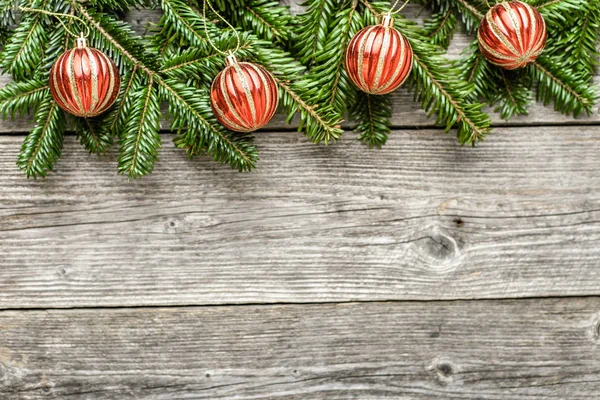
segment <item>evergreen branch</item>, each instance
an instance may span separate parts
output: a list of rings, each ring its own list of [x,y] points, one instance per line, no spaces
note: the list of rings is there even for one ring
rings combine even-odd
[[[103,116],[92,118],[75,118],[76,135],[82,145],[91,153],[104,153],[112,145],[113,141],[109,128],[110,116],[108,113]]]
[[[486,4],[484,1],[474,0],[432,0],[432,5],[434,9],[434,13],[445,13],[451,10],[455,17],[455,19],[460,17],[466,28],[469,33],[474,33],[477,29],[480,23],[488,9]]]
[[[500,69],[500,73],[502,78],[502,89],[490,103],[499,105],[493,110],[500,113],[501,118],[508,120],[516,115],[528,115],[527,108],[531,102],[532,94],[530,88],[523,84],[518,76],[514,76],[519,72],[513,73],[507,79],[506,74],[510,73]]]
[[[63,112],[53,100],[48,91],[37,112],[35,126],[25,139],[17,163],[18,167],[25,172],[26,176],[35,178],[46,176],[47,172],[52,169],[57,160],[60,156],[62,151],[64,134],[66,124]]]
[[[108,131],[111,136],[117,136],[124,128],[130,115],[134,99],[134,89],[140,86],[142,77],[139,71],[138,66],[134,66],[134,68],[126,74],[123,78],[119,95],[116,101],[116,105],[109,113],[108,122],[109,120]]]
[[[582,113],[592,114],[594,104],[598,98],[598,93],[596,88],[589,85],[588,80],[584,77],[551,59],[545,57],[541,57],[530,65],[529,68],[532,78],[538,82],[537,89],[537,99],[542,101],[547,106],[554,98],[555,110],[567,114],[572,114],[576,117]]]
[[[15,80],[31,79],[44,55],[45,44],[47,43],[47,37],[45,29],[42,23],[42,15],[36,13],[26,15],[18,26],[5,47],[0,57],[0,66],[4,72],[11,74]],[[45,4],[40,7],[46,7]]]
[[[300,113],[301,121],[297,131],[304,130],[306,134],[313,142],[318,143],[322,142],[326,144],[338,140],[343,132],[340,125],[339,114],[330,106],[323,106],[317,113],[316,106],[311,106],[303,99],[299,93],[298,87],[293,87],[275,77],[277,84],[287,96],[283,96],[283,104],[284,108],[294,110]],[[288,121],[289,122],[293,114],[289,114]]]
[[[106,52],[114,60],[117,65],[121,65],[126,62],[132,67],[136,66],[150,76],[154,74],[153,69],[157,69],[157,61],[155,57],[147,53],[139,37],[134,36],[133,32],[130,26],[109,16],[100,14],[94,14],[79,3],[74,3],[74,7],[78,10],[79,14],[89,23],[92,29],[92,36],[91,41],[94,46]]]
[[[357,11],[357,1],[354,0],[349,8],[340,10],[332,22],[332,28],[322,51],[315,56],[315,64],[311,70],[305,77],[302,83],[307,89],[310,104],[322,104],[333,107],[340,115],[344,115],[348,104],[352,103],[356,90],[348,77],[344,67],[344,57],[346,48],[351,38],[362,28],[363,22],[361,17]]]
[[[158,94],[151,76],[147,84],[136,85],[132,96],[135,100],[132,105],[132,111],[123,131],[120,135],[120,153],[118,161],[118,168],[121,173],[135,179],[152,172],[155,162],[158,158],[158,150],[161,146],[161,140],[159,135],[160,125],[160,106]]]
[[[95,9],[107,12],[123,12],[128,11],[132,8],[152,8],[156,6],[156,1],[152,0],[86,0],[90,7],[94,7]]]
[[[427,36],[433,44],[437,45],[445,49],[447,49],[457,28],[457,19],[452,10],[448,9],[447,11],[440,13],[435,13],[429,18],[424,21],[424,30]]]
[[[552,28],[561,29],[567,24],[571,22],[577,21],[578,11],[583,7],[585,7],[586,0],[555,0],[539,4],[539,1],[533,1],[532,5],[536,7],[543,17],[549,30],[552,30]]]
[[[16,113],[22,115],[30,112],[36,108],[49,95],[49,87],[47,83],[39,80],[30,80],[32,81],[13,82],[0,89],[0,112],[4,120],[9,114],[12,119]]]
[[[358,121],[358,125],[354,130],[360,134],[358,139],[362,142],[370,147],[380,147],[386,143],[390,130],[391,124],[390,119],[392,115],[392,103],[390,95],[384,95],[376,96],[361,92],[357,96],[357,100],[354,105],[350,110],[350,115],[353,120]]]
[[[501,78],[497,68],[488,62],[480,52],[477,39],[475,39],[470,44],[463,52],[463,55],[453,63],[459,69],[459,78],[473,85],[473,91],[468,94],[469,101],[474,102],[479,98],[483,98],[489,103],[493,103],[499,95],[500,90],[500,86],[499,82]]]
[[[445,126],[446,132],[456,125],[458,129],[457,135],[461,144],[474,144],[478,141],[483,139],[490,129],[490,117],[482,111],[484,103],[473,103],[470,94],[475,87],[461,78],[461,71],[444,58],[436,46],[427,41],[423,31],[414,23],[400,17],[395,20],[396,28],[406,36],[410,43],[413,50],[413,69],[408,82],[409,90],[415,90],[415,98],[420,101],[423,109],[431,115],[437,114],[436,123]],[[385,3],[371,3],[374,9],[382,13],[386,7]]]
[[[161,0],[161,7],[164,13],[163,19],[160,24],[163,28],[161,35],[166,38],[177,35],[186,40],[189,45],[206,50],[208,49],[208,42],[205,36],[204,27],[204,20],[189,6],[183,0]]]
[[[270,0],[253,0],[244,3],[243,9],[240,9],[240,16],[238,24],[245,30],[251,30],[260,38],[267,40],[275,40],[282,42],[289,40],[291,33],[289,26],[292,18],[287,8],[278,6],[278,3]]]
[[[178,132],[178,137],[174,140],[177,147],[186,149],[190,157],[205,152],[211,155],[216,162],[229,163],[231,167],[244,172],[254,168],[258,155],[255,147],[251,145],[247,134],[238,134],[225,130],[217,121],[212,112],[209,102],[209,95],[207,91],[199,91],[171,79],[158,81],[161,88],[162,97],[166,98],[169,103],[169,113],[172,119],[172,128]]]
[[[340,4],[335,0],[308,0],[302,5],[307,8],[304,13],[297,16],[294,30],[297,36],[297,41],[295,47],[296,51],[301,63],[305,65],[311,65],[315,60],[315,56],[324,50],[333,17]]]

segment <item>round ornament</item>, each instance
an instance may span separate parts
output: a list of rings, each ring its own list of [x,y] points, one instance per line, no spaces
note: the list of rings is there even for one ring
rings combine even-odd
[[[536,60],[543,50],[546,42],[547,34],[545,21],[537,9],[520,1],[498,3],[490,9],[482,21],[478,30],[478,40],[480,49],[483,55],[493,64],[508,70],[521,68]]]
[[[389,15],[384,15],[381,24],[366,27],[357,33],[351,40],[346,50],[345,61],[346,70],[353,83],[362,91],[370,94],[381,95],[389,93],[395,90],[404,83],[411,71],[413,60],[413,52],[409,42],[400,32],[393,27],[394,19]]]
[[[279,98],[277,85],[272,75],[267,70],[260,66],[249,62],[238,62],[234,55],[228,55],[226,68],[217,75],[211,86],[211,106],[214,114],[221,124],[230,130],[240,132],[250,132],[264,127],[271,119],[277,110]]]
[[[117,97],[120,89],[120,78],[118,69],[112,60],[102,52],[96,49],[87,46],[86,38],[78,38],[76,47],[63,53],[55,63],[50,72],[49,84],[51,93],[54,99],[61,108],[67,112],[79,117],[93,117],[103,113],[113,104]]]

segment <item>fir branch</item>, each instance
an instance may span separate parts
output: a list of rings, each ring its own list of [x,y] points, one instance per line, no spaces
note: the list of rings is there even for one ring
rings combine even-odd
[[[104,114],[106,115],[93,118],[74,118],[75,122],[75,129],[76,135],[82,145],[91,153],[104,153],[113,144],[113,139],[110,133],[110,114]]]
[[[46,176],[47,172],[52,169],[62,152],[64,132],[66,127],[64,113],[53,100],[48,91],[37,112],[36,119],[36,124],[32,131],[28,135],[23,143],[17,164],[19,168],[25,172],[26,176],[35,178]]]
[[[571,22],[577,21],[578,11],[583,7],[585,7],[586,0],[560,0],[544,1],[535,0],[529,2],[532,6],[536,7],[543,17],[549,30],[555,29],[562,29],[567,24]]]
[[[49,93],[49,87],[47,83],[40,80],[29,80],[31,81],[13,82],[0,89],[0,113],[5,120],[8,115],[13,119],[16,113],[23,115],[32,111],[41,103],[46,99]]]
[[[108,131],[111,136],[118,136],[124,129],[127,123],[135,99],[134,96],[135,89],[141,85],[142,74],[136,65],[132,70],[127,72],[122,79],[120,91],[114,106],[108,115],[107,121],[111,121],[108,126]]]
[[[355,129],[360,135],[358,139],[362,142],[370,147],[380,147],[386,143],[391,127],[390,119],[392,115],[392,101],[390,95],[383,95],[377,96],[359,92],[356,101],[350,111],[351,120],[359,122]]]
[[[0,57],[0,66],[4,72],[12,75],[15,80],[31,79],[44,55],[45,44],[47,43],[47,36],[45,28],[42,23],[43,14],[35,13],[26,13],[5,47]],[[44,9],[45,3],[39,6]]]
[[[502,88],[497,94],[495,98],[491,100],[491,104],[497,104],[497,107],[493,110],[500,113],[501,118],[508,120],[517,115],[528,115],[527,107],[530,105],[532,96],[530,88],[522,82],[523,76],[519,77],[518,75],[524,75],[519,72],[506,72],[500,68],[500,73],[502,80]],[[510,74],[509,78],[506,74]]]
[[[596,88],[589,85],[588,80],[577,73],[556,62],[557,61],[543,56],[528,66],[531,77],[538,82],[537,89],[537,99],[543,101],[544,105],[549,104],[554,99],[555,110],[565,114],[572,114],[576,117],[583,113],[592,114],[594,104],[598,99],[598,93]]]
[[[409,90],[415,90],[415,98],[420,101],[423,109],[431,115],[437,114],[436,123],[445,126],[446,132],[456,125],[458,139],[461,144],[474,144],[478,141],[483,139],[490,129],[490,117],[482,111],[484,103],[473,103],[469,96],[475,87],[461,78],[461,71],[444,58],[436,46],[424,40],[424,33],[416,24],[400,17],[395,20],[396,28],[406,36],[410,43],[413,50],[413,69],[408,82]],[[385,11],[386,3],[370,3],[372,7],[381,13]]]
[[[258,38],[283,44],[287,42],[292,36],[292,29],[291,24],[292,18],[288,7],[280,6],[279,2],[271,0],[212,0],[214,4],[228,21],[242,30],[254,33]],[[210,13],[211,17],[218,17]],[[197,1],[197,3],[202,3],[202,0]]]
[[[485,99],[488,103],[492,103],[499,95],[500,87],[499,82],[501,79],[499,69],[488,62],[480,52],[477,39],[475,39],[463,51],[463,55],[453,63],[459,71],[459,78],[473,85],[473,91],[468,95],[468,99],[473,102],[480,98]]]
[[[429,18],[424,21],[424,28],[425,34],[430,38],[430,42],[445,49],[447,49],[457,28],[457,18],[450,8],[444,12],[435,13]]]
[[[156,0],[87,0],[88,7],[93,7],[97,10],[107,12],[123,12],[128,11],[133,8],[152,8],[156,6]]]
[[[159,80],[161,96],[169,101],[169,113],[172,120],[172,129],[178,132],[175,142],[176,146],[185,149],[190,157],[206,152],[212,156],[214,160],[224,163],[229,163],[231,167],[243,171],[253,169],[258,158],[257,150],[249,141],[250,137],[246,134],[236,134],[225,129],[218,123],[211,110],[208,91],[202,91],[189,87],[172,79]]]
[[[362,18],[356,9],[358,2],[354,0],[350,6],[339,11],[331,24],[332,28],[325,43],[323,50],[316,55],[315,64],[305,78],[302,84],[308,88],[311,104],[322,104],[333,107],[341,116],[345,113],[348,105],[353,102],[356,90],[348,77],[344,67],[344,57],[346,48],[350,40],[363,26]]]
[[[74,6],[79,13],[90,25],[92,33],[90,40],[92,45],[108,54],[114,60],[117,65],[121,66],[121,72],[123,72],[124,66],[128,64],[130,68],[136,66],[150,76],[154,74],[153,70],[158,69],[158,62],[157,57],[147,52],[140,38],[135,35],[131,27],[125,23],[105,14],[95,13],[76,2]]]
[[[297,36],[297,40],[295,46],[296,51],[301,63],[308,66],[312,64],[315,60],[316,55],[324,50],[333,17],[339,6],[339,2],[335,0],[307,0],[303,5],[307,10],[303,13],[295,17],[295,32]]]
[[[159,135],[160,125],[160,106],[158,93],[151,76],[148,83],[135,85],[132,96],[134,100],[128,120],[123,130],[120,134],[120,152],[118,163],[119,172],[131,178],[137,178],[152,172],[155,162],[158,158],[158,150],[161,146],[161,140]]]
[[[310,82],[306,79],[294,82],[296,78],[304,74],[305,68],[288,53],[277,48],[270,47],[264,42],[253,42],[257,45],[252,48],[251,58],[271,71],[280,90],[280,106],[288,115],[288,124],[296,113],[300,112],[300,122],[298,130],[303,132],[314,142],[327,144],[338,139],[343,132],[340,127],[341,118],[338,112],[331,105],[317,105],[311,97]]]

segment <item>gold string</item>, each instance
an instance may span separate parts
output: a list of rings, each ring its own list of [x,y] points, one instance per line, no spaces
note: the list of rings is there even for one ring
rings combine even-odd
[[[89,27],[84,20],[74,15],[69,14],[52,12],[45,10],[18,6],[20,7],[15,8],[23,12],[35,12],[56,17],[60,24],[62,25],[66,32],[75,37],[88,37],[90,33]],[[80,35],[75,34],[70,30],[67,27],[62,20],[57,17],[65,17],[77,20],[83,24],[86,30],[85,36],[82,31]]]
[[[204,28],[206,35],[206,37],[209,43],[217,52],[226,56],[231,55],[235,53],[240,49],[241,43],[240,37],[238,31],[223,17],[217,12],[209,0],[204,0],[203,5],[203,10]],[[207,21],[206,12],[206,4],[208,4],[213,13],[215,13],[228,27],[232,29],[235,34],[237,42],[236,48],[233,50],[231,50],[227,53],[219,49],[212,41],[208,32],[207,24],[206,19]]]
[[[395,7],[399,4],[400,0],[396,0],[396,1],[391,7],[389,12],[388,13],[389,15],[396,14],[402,11],[409,2],[411,0],[406,0],[404,3],[398,10],[394,11]]]

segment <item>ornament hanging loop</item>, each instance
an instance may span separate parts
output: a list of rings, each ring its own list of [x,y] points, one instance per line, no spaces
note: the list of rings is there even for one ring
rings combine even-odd
[[[214,50],[223,55],[227,57],[228,62],[229,64],[229,56],[233,56],[241,47],[241,40],[238,32],[233,25],[226,20],[213,6],[210,0],[204,0],[203,5],[203,12],[204,28],[207,40]],[[208,32],[206,11],[206,7],[207,3],[210,8],[214,14],[226,24],[234,33],[236,37],[237,44],[234,50],[229,50],[229,52],[225,52],[218,48],[212,41]]]
[[[90,34],[90,29],[84,20],[76,16],[71,14],[51,12],[46,10],[27,7],[22,7],[20,6],[15,8],[22,12],[35,12],[47,15],[56,17],[59,22],[63,27],[67,33],[74,37],[80,37],[87,38]],[[60,17],[68,18],[79,21],[85,28],[85,35],[83,32],[79,35],[72,32],[65,24]]]
[[[391,17],[393,15],[401,12],[406,6],[409,2],[411,0],[406,0],[402,6],[397,10],[394,10],[398,4],[399,4],[400,0],[396,0],[394,4],[391,7],[387,14],[388,15]]]

